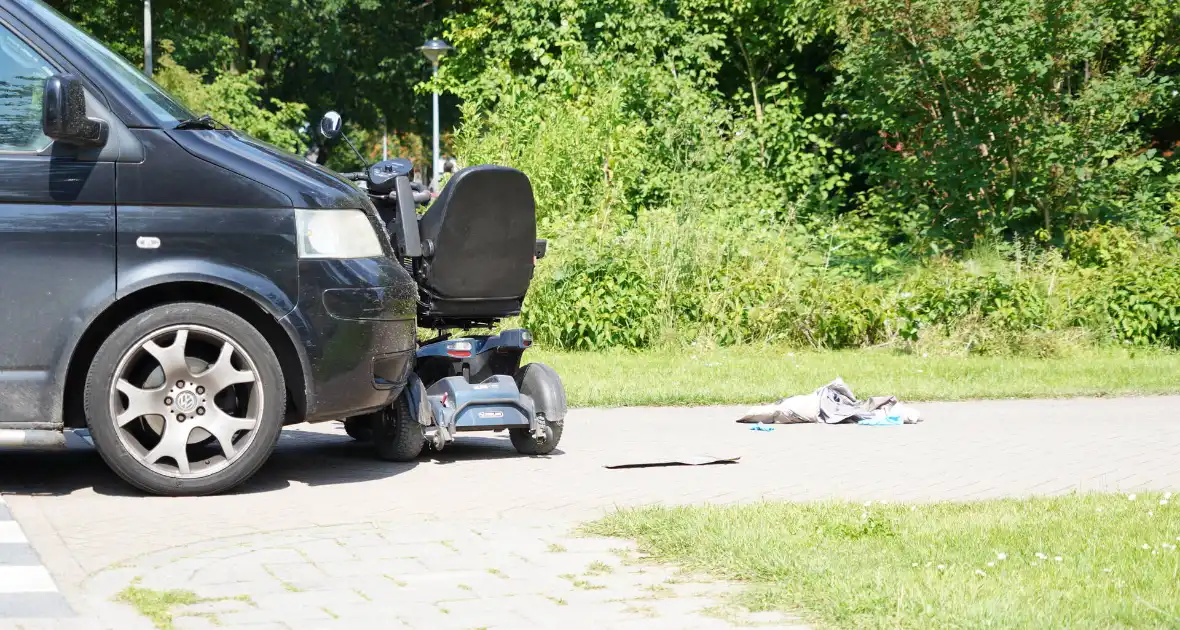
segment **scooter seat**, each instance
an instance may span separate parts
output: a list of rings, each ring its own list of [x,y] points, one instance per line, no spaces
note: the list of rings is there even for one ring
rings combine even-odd
[[[521,171],[501,166],[481,165],[460,170],[450,181],[419,222],[425,253],[419,276],[422,304],[419,310],[420,326],[444,326],[474,320],[488,320],[518,315],[533,276],[537,244],[535,203],[530,181]]]

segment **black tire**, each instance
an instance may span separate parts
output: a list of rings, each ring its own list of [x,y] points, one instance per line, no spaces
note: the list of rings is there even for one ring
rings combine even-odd
[[[556,449],[562,437],[568,404],[565,390],[560,378],[551,367],[540,363],[532,363],[524,366],[517,371],[515,379],[521,393],[533,397],[537,414],[544,414],[549,430],[549,436],[543,441],[534,440],[530,429],[513,429],[509,431],[512,444],[519,453],[527,455],[548,455]]]
[[[373,420],[372,416],[359,416],[346,419],[343,424],[346,434],[350,437],[359,442],[371,442],[373,439]]]
[[[373,415],[373,438],[379,458],[387,461],[400,462],[412,462],[422,454],[426,443],[422,425],[413,417],[410,411],[407,393],[403,391],[395,400],[393,405]]]
[[[174,303],[152,308],[136,315],[121,325],[106,339],[93,358],[85,383],[84,402],[89,430],[97,450],[108,466],[125,481],[148,493],[171,496],[199,496],[225,492],[248,480],[263,466],[272,453],[280,436],[285,416],[287,399],[285,381],[278,359],[266,338],[244,319],[226,310],[201,303]],[[253,361],[256,372],[255,385],[261,389],[265,403],[258,418],[253,439],[226,468],[203,477],[177,478],[161,474],[137,460],[123,443],[111,408],[112,390],[118,378],[116,372],[125,355],[150,334],[174,326],[200,326],[217,332],[234,341]]]

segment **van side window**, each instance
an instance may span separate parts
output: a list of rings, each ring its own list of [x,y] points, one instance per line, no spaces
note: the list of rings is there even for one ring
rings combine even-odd
[[[54,73],[53,67],[26,43],[0,24],[0,152],[35,152],[44,149],[52,141],[42,134],[42,98],[45,80]]]

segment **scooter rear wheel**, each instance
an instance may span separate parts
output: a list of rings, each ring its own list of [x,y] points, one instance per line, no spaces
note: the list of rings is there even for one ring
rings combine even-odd
[[[393,405],[375,414],[372,426],[373,438],[379,457],[384,460],[398,462],[410,462],[419,457],[423,451],[426,443],[422,425],[415,419],[411,413],[406,392],[402,392],[395,401]]]
[[[562,437],[568,403],[565,390],[560,378],[551,367],[540,363],[532,363],[524,366],[517,371],[515,379],[521,393],[532,397],[537,414],[544,417],[546,424],[546,437],[542,440],[537,440],[530,429],[513,429],[509,431],[513,445],[519,453],[527,455],[545,455],[555,451]]]

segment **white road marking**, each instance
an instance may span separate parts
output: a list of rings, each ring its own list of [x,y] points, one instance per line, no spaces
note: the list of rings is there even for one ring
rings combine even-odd
[[[57,592],[57,588],[50,574],[43,566],[0,566],[0,594],[28,593],[41,592]]]
[[[11,544],[15,543],[24,544],[28,543],[26,536],[18,523],[14,521],[0,521],[0,543],[6,543]]]

